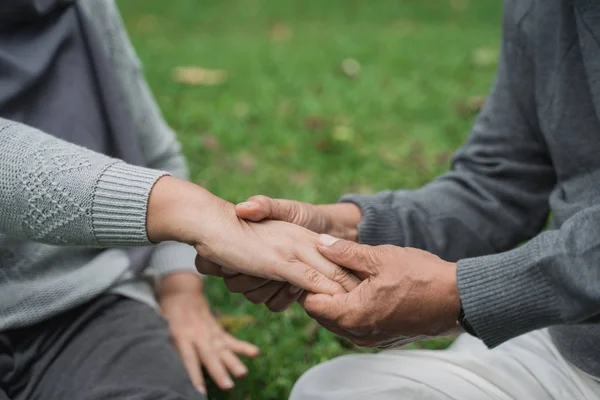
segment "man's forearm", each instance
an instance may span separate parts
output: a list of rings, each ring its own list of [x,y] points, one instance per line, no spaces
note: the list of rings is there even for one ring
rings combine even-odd
[[[466,317],[478,335],[488,346],[493,347],[511,338],[533,330],[554,325],[578,323],[584,323],[597,317],[600,304],[598,293],[598,266],[600,262],[600,237],[596,223],[600,218],[600,206],[595,206],[581,211],[566,221],[560,229],[542,233],[525,245],[508,252],[458,261],[458,287]]]

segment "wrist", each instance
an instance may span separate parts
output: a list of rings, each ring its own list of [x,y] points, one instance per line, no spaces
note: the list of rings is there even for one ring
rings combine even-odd
[[[202,295],[204,287],[204,282],[201,276],[193,272],[176,272],[163,276],[157,280],[156,287],[156,291],[159,298],[169,295],[187,293],[189,294]]]
[[[443,313],[440,321],[441,325],[440,332],[447,332],[456,330],[458,320],[461,313],[461,303],[457,283],[457,264],[448,262],[441,272],[439,281],[440,285],[440,297],[439,295],[440,303],[439,308]]]
[[[317,205],[319,212],[325,215],[325,228],[323,232],[335,237],[356,242],[358,241],[358,226],[362,219],[362,211],[355,203],[338,203],[337,204]]]
[[[154,243],[171,240],[194,245],[201,239],[205,225],[202,220],[208,215],[212,214],[214,209],[224,209],[228,203],[199,186],[183,180],[169,176],[165,176],[159,179],[155,184],[150,193],[146,221],[147,237]]]

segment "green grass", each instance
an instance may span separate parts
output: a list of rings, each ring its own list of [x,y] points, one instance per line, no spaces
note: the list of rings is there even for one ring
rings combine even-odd
[[[369,193],[384,189],[418,187],[448,168],[448,157],[466,138],[473,118],[473,96],[485,95],[493,78],[500,32],[501,2],[496,0],[415,0],[370,2],[358,0],[174,0],[120,0],[119,6],[145,69],[145,73],[168,122],[177,130],[190,164],[193,180],[234,203],[257,193],[321,203],[334,201],[342,194],[350,192]],[[284,399],[300,374],[313,365],[339,355],[361,350],[321,329],[316,329],[298,306],[283,314],[274,314],[229,293],[218,279],[208,279],[207,289],[215,308],[226,315],[252,315],[253,321],[240,320],[232,326],[238,335],[262,347],[262,357],[249,363],[251,373],[229,396],[213,390],[211,397],[239,399]],[[174,82],[171,69],[178,66],[197,66],[227,70],[229,81],[218,86],[190,86]],[[352,79],[340,70],[341,61],[348,58],[358,60],[362,70]],[[443,347],[447,341],[419,344],[426,347]]]

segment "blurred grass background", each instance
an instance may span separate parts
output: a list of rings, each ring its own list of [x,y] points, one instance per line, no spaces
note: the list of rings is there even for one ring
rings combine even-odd
[[[416,188],[447,169],[452,152],[462,144],[494,76],[500,35],[502,2],[495,0],[383,0],[376,2],[361,0],[118,0],[118,4],[153,91],[166,118],[179,135],[192,172],[193,180],[229,201],[237,202],[257,193],[318,203],[333,202],[342,194],[353,192],[370,193],[385,189]],[[286,399],[295,380],[309,367],[342,354],[363,351],[315,326],[298,306],[278,315],[229,293],[219,279],[207,279],[207,292],[229,330],[261,347],[262,357],[249,363],[250,374],[228,395],[211,388],[211,399]],[[445,347],[447,340],[416,344],[428,348]],[[173,72],[178,67],[189,67],[178,79]]]

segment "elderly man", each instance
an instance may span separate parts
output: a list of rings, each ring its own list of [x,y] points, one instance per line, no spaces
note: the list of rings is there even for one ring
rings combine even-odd
[[[457,325],[466,331],[448,351],[386,351],[380,354],[348,356],[322,364],[307,372],[296,384],[291,399],[525,399],[600,399],[600,162],[600,2],[588,0],[506,0],[504,13],[503,40],[497,77],[487,101],[467,141],[454,158],[451,171],[418,190],[385,192],[372,196],[345,196],[338,205],[317,206],[258,197],[236,207],[239,216],[252,220],[268,218],[297,223],[323,234],[319,249],[328,259],[353,271],[363,282],[348,294],[306,294],[301,301],[309,314],[330,330],[362,345],[390,347],[424,336],[437,336],[455,331]],[[287,306],[275,284],[227,271],[226,282],[232,290],[247,293],[253,301],[265,301],[273,310]],[[553,219],[549,229],[542,232],[551,210]],[[208,265],[206,271],[223,274]]]

